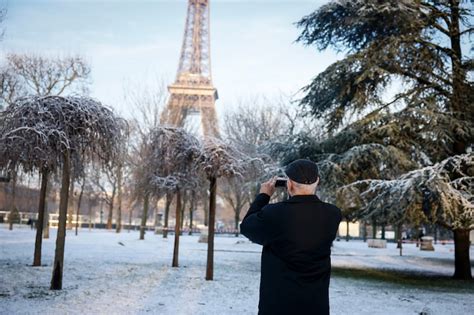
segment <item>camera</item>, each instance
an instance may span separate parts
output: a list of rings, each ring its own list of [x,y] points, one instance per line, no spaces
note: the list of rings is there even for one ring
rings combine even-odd
[[[286,187],[287,181],[287,179],[285,178],[284,178],[281,177],[277,178],[275,183],[275,187]]]

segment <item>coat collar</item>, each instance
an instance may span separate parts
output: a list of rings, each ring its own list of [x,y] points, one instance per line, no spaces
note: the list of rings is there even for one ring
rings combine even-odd
[[[321,200],[315,195],[295,195],[286,200],[285,202],[290,203],[313,202],[321,202]]]

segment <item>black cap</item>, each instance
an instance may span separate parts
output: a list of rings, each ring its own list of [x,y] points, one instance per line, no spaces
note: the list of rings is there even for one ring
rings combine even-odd
[[[305,159],[299,159],[294,161],[287,165],[285,172],[289,179],[295,182],[308,185],[315,183],[319,177],[319,173],[317,164],[309,160]]]

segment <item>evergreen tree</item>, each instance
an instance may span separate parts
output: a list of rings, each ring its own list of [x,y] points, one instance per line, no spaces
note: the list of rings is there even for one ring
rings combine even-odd
[[[473,61],[469,38],[474,31],[471,18],[472,8],[469,1],[418,1],[339,0],[330,2],[299,21],[298,25],[303,31],[297,40],[307,45],[315,45],[320,51],[329,48],[346,53],[345,57],[331,65],[304,88],[305,96],[300,100],[307,114],[325,122],[326,140],[315,140],[309,135],[302,134],[291,142],[299,147],[286,156],[288,161],[296,157],[314,157],[333,174],[344,175],[342,181],[339,175],[331,179],[335,187],[355,180],[357,186],[347,186],[344,191],[339,191],[339,196],[373,193],[372,197],[387,194],[394,187],[406,189],[403,174],[411,169],[432,164],[451,157],[455,159],[467,152],[474,141],[474,104]],[[430,220],[453,229],[456,245],[455,278],[471,278],[468,246],[462,246],[469,237],[468,231],[473,228],[472,207],[466,207],[464,203],[455,203],[453,198],[458,195],[449,193],[451,185],[440,185],[436,187],[437,196],[445,196],[434,203],[451,202],[456,209],[439,206],[443,217],[460,217],[453,220],[464,224],[452,224],[415,210],[416,216],[394,212],[396,207],[391,208],[382,203],[363,202],[355,196],[354,206],[360,202],[359,216],[369,219],[367,209],[376,207],[379,211],[370,213],[388,222],[397,223],[407,218],[417,221]],[[383,169],[373,172],[367,166],[377,164],[384,149],[373,150],[374,143],[387,148],[395,148],[398,154],[383,156],[392,170],[389,175]],[[331,159],[329,153],[345,155],[354,147],[366,149],[366,158],[360,161],[355,154],[348,161]],[[412,194],[403,194],[403,198],[412,198],[405,201],[418,203],[424,194],[419,189],[411,189]],[[397,86],[401,90],[390,101],[386,101],[387,90]],[[374,179],[382,180],[384,189],[373,190]],[[473,159],[461,158],[470,170]],[[410,187],[414,188],[415,181],[409,181]],[[410,211],[399,206],[398,211]],[[473,176],[468,172],[463,178]],[[353,164],[349,170],[344,167]],[[407,160],[414,162],[410,165]]]
[[[467,1],[393,1],[362,0],[354,1],[333,1],[300,20],[297,25],[303,29],[298,41],[308,45],[313,45],[322,50],[330,47],[341,52],[347,52],[346,57],[330,66],[316,77],[304,90],[306,94],[301,102],[314,117],[325,119],[327,131],[332,131],[354,121],[354,113],[364,117],[341,133],[349,145],[373,142],[394,145],[407,151],[414,146],[425,151],[435,162],[452,155],[465,153],[467,146],[474,141],[474,85],[472,79],[473,64],[472,51],[469,46],[469,37],[474,31],[469,18],[472,11]],[[389,102],[382,100],[387,88],[394,84],[402,84],[403,90]]]

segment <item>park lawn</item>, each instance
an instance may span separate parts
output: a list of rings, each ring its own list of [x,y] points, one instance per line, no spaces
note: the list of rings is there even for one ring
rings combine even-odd
[[[76,237],[72,231],[67,232],[63,291],[49,291],[54,253],[55,229],[51,234],[51,238],[43,243],[43,267],[30,267],[33,258],[34,232],[24,227],[9,232],[6,225],[0,225],[0,314],[42,314],[46,313],[91,314],[257,314],[261,246],[251,243],[243,237],[222,236],[216,237],[215,268],[215,281],[204,281],[207,244],[198,243],[198,236],[185,236],[181,237],[180,268],[171,268],[173,237],[165,239],[148,231],[143,242],[138,240],[138,232],[134,231],[117,234],[113,231],[82,229]],[[451,280],[454,256],[453,245],[435,245],[435,252],[422,252],[413,245],[404,245],[404,254],[401,258],[394,244],[389,244],[388,249],[370,249],[362,241],[334,242],[332,261],[333,269],[330,290],[332,314],[467,314],[474,309],[474,282]]]

